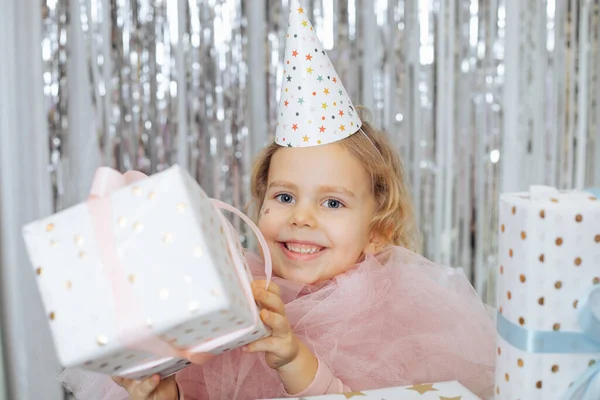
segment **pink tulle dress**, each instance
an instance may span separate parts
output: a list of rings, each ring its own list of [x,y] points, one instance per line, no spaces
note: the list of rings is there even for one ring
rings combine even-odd
[[[375,256],[370,256],[333,280],[314,285],[304,285],[274,277],[274,282],[280,286],[288,318],[295,333],[319,360],[319,370],[326,368],[344,388],[355,391],[414,384],[457,380],[476,394],[486,397],[494,385],[495,339],[495,326],[478,295],[461,271],[439,265],[400,247],[390,247]],[[275,372],[266,365],[263,354],[249,354],[237,349],[219,356],[204,365],[193,365],[177,373],[177,380],[186,400],[255,400],[290,396],[285,391]],[[59,379],[81,400],[127,399],[127,393],[118,387],[108,377],[76,370],[67,370]],[[259,279],[262,265],[256,256],[249,254],[248,258]]]

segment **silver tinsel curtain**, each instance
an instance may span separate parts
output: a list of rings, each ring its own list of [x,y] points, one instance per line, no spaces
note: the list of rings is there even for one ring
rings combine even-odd
[[[0,149],[0,316],[9,399],[62,399],[54,374],[60,371],[19,231],[23,224],[86,199],[94,170],[100,165],[154,172],[177,162],[189,170],[209,193],[242,209],[248,199],[249,173],[253,157],[270,139],[274,126],[289,0],[11,0],[0,0]],[[527,189],[530,184],[548,184],[564,189],[600,185],[600,0],[301,0],[355,103],[371,109],[373,121],[391,135],[406,166],[423,235],[423,253],[432,259],[465,269],[480,294],[492,304],[496,262],[498,193]]]
[[[564,188],[600,185],[600,16],[600,0],[304,0],[304,6],[354,102],[370,109],[373,121],[391,135],[407,169],[423,239],[423,253],[434,260],[466,269],[480,294],[490,300],[494,297],[487,289],[495,267],[497,198],[502,190],[526,190],[529,184],[549,184]],[[58,211],[83,199],[94,168],[102,163],[123,170],[134,168],[151,174],[177,162],[188,169],[209,194],[242,209],[248,200],[249,172],[253,157],[270,139],[275,127],[289,4],[289,0],[44,0],[42,51],[54,206]]]

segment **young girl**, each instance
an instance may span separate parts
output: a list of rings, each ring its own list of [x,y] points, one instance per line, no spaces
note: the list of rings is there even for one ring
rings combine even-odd
[[[360,132],[338,142],[315,147],[289,148],[271,144],[256,162],[252,179],[252,195],[254,203],[262,206],[257,217],[259,228],[269,244],[276,278],[267,292],[262,280],[253,282],[255,297],[263,309],[261,317],[273,330],[272,336],[218,357],[203,365],[193,365],[178,373],[176,378],[158,382],[157,377],[141,383],[116,379],[135,400],[177,400],[178,389],[182,400],[223,399],[260,399],[294,395],[298,397],[440,381],[457,380],[480,396],[493,385],[495,329],[478,296],[462,273],[435,264],[411,252],[417,241],[411,204],[400,161],[385,136],[364,122]],[[261,271],[262,266],[258,257],[248,254],[255,271]]]
[[[115,378],[116,384],[106,386],[102,395],[85,386],[85,374],[67,379],[84,399],[178,400],[251,400],[291,396],[295,397],[366,390],[376,388],[457,380],[477,394],[487,393],[493,385],[495,352],[495,330],[492,321],[471,285],[460,271],[435,264],[412,252],[417,250],[417,232],[409,193],[400,160],[385,135],[359,119],[325,53],[311,36],[312,28],[303,17],[304,11],[296,1],[292,1],[287,61],[276,142],[266,148],[255,164],[251,191],[257,224],[269,245],[275,277],[267,291],[260,275],[262,265],[259,257],[246,254],[257,278],[253,285],[255,298],[262,309],[261,318],[272,330],[271,336],[217,357],[202,365],[192,365],[171,378],[161,381],[156,377],[140,382]]]

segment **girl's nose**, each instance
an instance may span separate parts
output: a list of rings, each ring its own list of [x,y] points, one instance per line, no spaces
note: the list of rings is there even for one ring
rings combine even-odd
[[[294,208],[291,218],[290,222],[292,226],[297,227],[303,227],[314,228],[318,225],[314,214],[314,210],[309,206],[303,206],[299,204]]]

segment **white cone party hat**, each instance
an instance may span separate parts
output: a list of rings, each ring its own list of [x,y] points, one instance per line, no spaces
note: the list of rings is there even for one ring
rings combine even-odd
[[[291,0],[290,16],[286,42],[283,82],[278,114],[278,121],[275,140],[278,145],[292,147],[306,147],[327,144],[341,140],[357,132],[362,124],[354,107],[339,77],[307,17],[306,11],[297,0]]]

